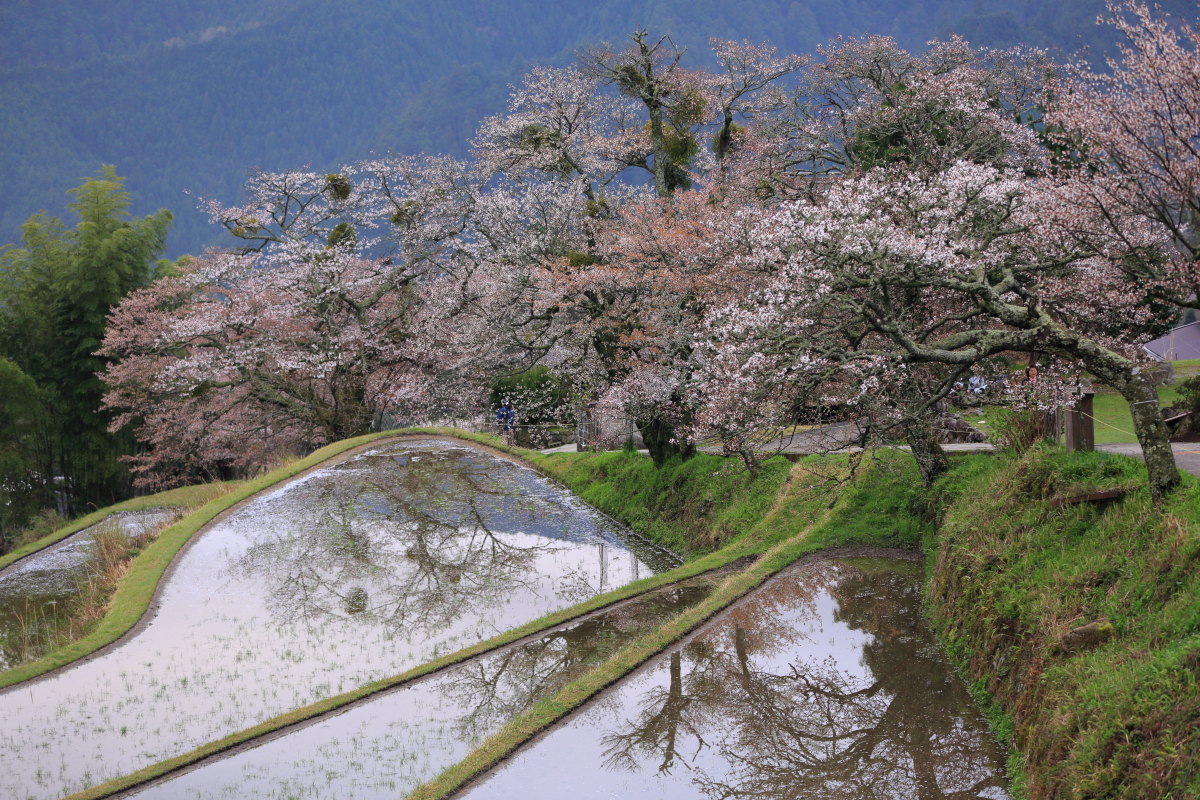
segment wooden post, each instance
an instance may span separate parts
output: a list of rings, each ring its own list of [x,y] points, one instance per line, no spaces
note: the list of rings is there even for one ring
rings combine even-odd
[[[1094,394],[1090,388],[1081,388],[1080,396],[1073,409],[1066,409],[1067,420],[1066,431],[1066,451],[1093,451],[1095,447],[1094,425],[1093,416],[1094,406],[1093,402]]]
[[[1056,444],[1058,443],[1061,430],[1061,408],[1052,410],[1041,412],[1040,418],[1041,432],[1041,438],[1052,442]]]
[[[576,452],[584,452],[591,449],[592,441],[596,434],[594,428],[595,422],[592,411],[594,405],[590,403],[579,408],[577,415],[576,438]]]
[[[1080,400],[1077,406],[1077,416],[1079,420],[1078,449],[1087,452],[1095,451],[1094,407],[1093,403],[1094,393],[1089,387],[1083,390]]]

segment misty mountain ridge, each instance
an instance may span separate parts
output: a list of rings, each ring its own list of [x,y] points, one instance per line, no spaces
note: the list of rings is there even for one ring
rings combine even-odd
[[[551,3],[544,0],[464,1],[444,5],[376,0],[254,0],[183,5],[121,0],[100,5],[74,0],[17,0],[0,7],[0,101],[1,177],[8,189],[0,200],[0,242],[18,242],[21,222],[40,209],[61,216],[68,189],[109,162],[128,177],[137,215],[167,206],[176,216],[169,249],[172,256],[227,242],[183,191],[233,202],[249,170],[305,167],[324,169],[375,153],[443,152],[462,156],[480,119],[503,109],[508,89],[533,63],[567,64],[581,47],[603,40],[619,42],[638,26],[673,36],[695,66],[710,64],[708,37],[769,41],[784,52],[806,53],[836,35],[885,34],[912,50],[956,32],[980,47],[1027,43],[1069,54],[1088,44],[1094,50],[1111,49],[1110,30],[1094,25],[1104,0],[1075,0],[1047,5],[1029,0],[897,0],[887,4],[862,0],[750,0],[738,4],[675,0],[618,0],[602,3]],[[1194,3],[1174,0],[1165,9],[1194,16]]]

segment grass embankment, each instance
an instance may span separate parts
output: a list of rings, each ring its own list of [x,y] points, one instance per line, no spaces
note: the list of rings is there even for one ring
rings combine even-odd
[[[755,478],[736,461],[702,453],[682,463],[672,462],[657,470],[649,457],[623,451],[588,455],[565,453],[531,456],[531,460],[542,470],[558,479],[586,501],[645,536],[684,555],[715,550],[751,532],[771,511],[793,465],[779,456],[766,461]]]
[[[839,515],[845,534],[833,537],[824,546],[867,544],[898,547],[911,539],[919,522],[908,510],[916,508],[919,492],[912,486],[909,460],[903,457],[887,457],[868,469],[872,481],[890,491],[867,490],[861,479],[853,488],[840,486],[847,474],[847,459],[843,456],[809,457],[794,464],[780,455],[764,460],[757,476],[751,476],[738,460],[700,453],[685,462],[670,462],[657,470],[649,458],[626,452],[611,452],[594,455],[572,454],[535,455],[530,459],[542,470],[555,477],[586,501],[638,532],[684,554],[711,551],[744,541],[760,551],[807,528],[821,508],[853,496],[859,505],[854,515]]]
[[[927,542],[931,573],[927,600],[933,622],[1002,735],[1014,743],[1026,762],[1027,785],[1016,791],[1036,798],[1200,798],[1200,483],[1191,478],[1159,509],[1149,501],[1142,464],[1122,457],[1036,449],[1023,456],[970,457],[959,462],[938,486],[932,501],[942,514],[937,534]],[[1052,502],[1119,485],[1132,488],[1121,500],[1105,503],[1083,502],[1054,507]]]

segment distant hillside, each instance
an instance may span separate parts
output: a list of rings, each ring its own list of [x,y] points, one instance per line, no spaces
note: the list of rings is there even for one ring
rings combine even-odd
[[[222,241],[182,190],[234,200],[248,169],[329,166],[374,152],[465,152],[465,141],[482,116],[502,108],[507,87],[533,63],[565,63],[581,45],[606,39],[616,42],[638,25],[675,35],[701,64],[707,58],[707,37],[767,39],[786,51],[805,52],[836,34],[884,33],[915,49],[931,38],[959,30],[977,44],[1004,46],[1022,41],[1074,51],[1083,42],[1104,46],[1093,22],[1104,0],[1068,0],[1047,5],[1029,0],[745,0],[737,4],[712,0],[614,0],[589,4],[529,0],[458,0],[447,4],[380,0],[213,0],[200,4],[153,3],[146,0],[8,0],[0,8],[0,153],[0,243],[17,241],[20,223],[40,208],[60,215],[67,190],[106,161],[128,176],[139,214],[166,206],[178,215],[169,251],[176,255]],[[1166,3],[1195,16],[1192,0]]]

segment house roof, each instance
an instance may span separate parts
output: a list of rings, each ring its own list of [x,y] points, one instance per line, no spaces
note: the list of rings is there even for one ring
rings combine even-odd
[[[1167,361],[1200,358],[1200,320],[1174,328],[1166,334],[1147,343],[1142,348],[1154,358],[1160,361]]]

